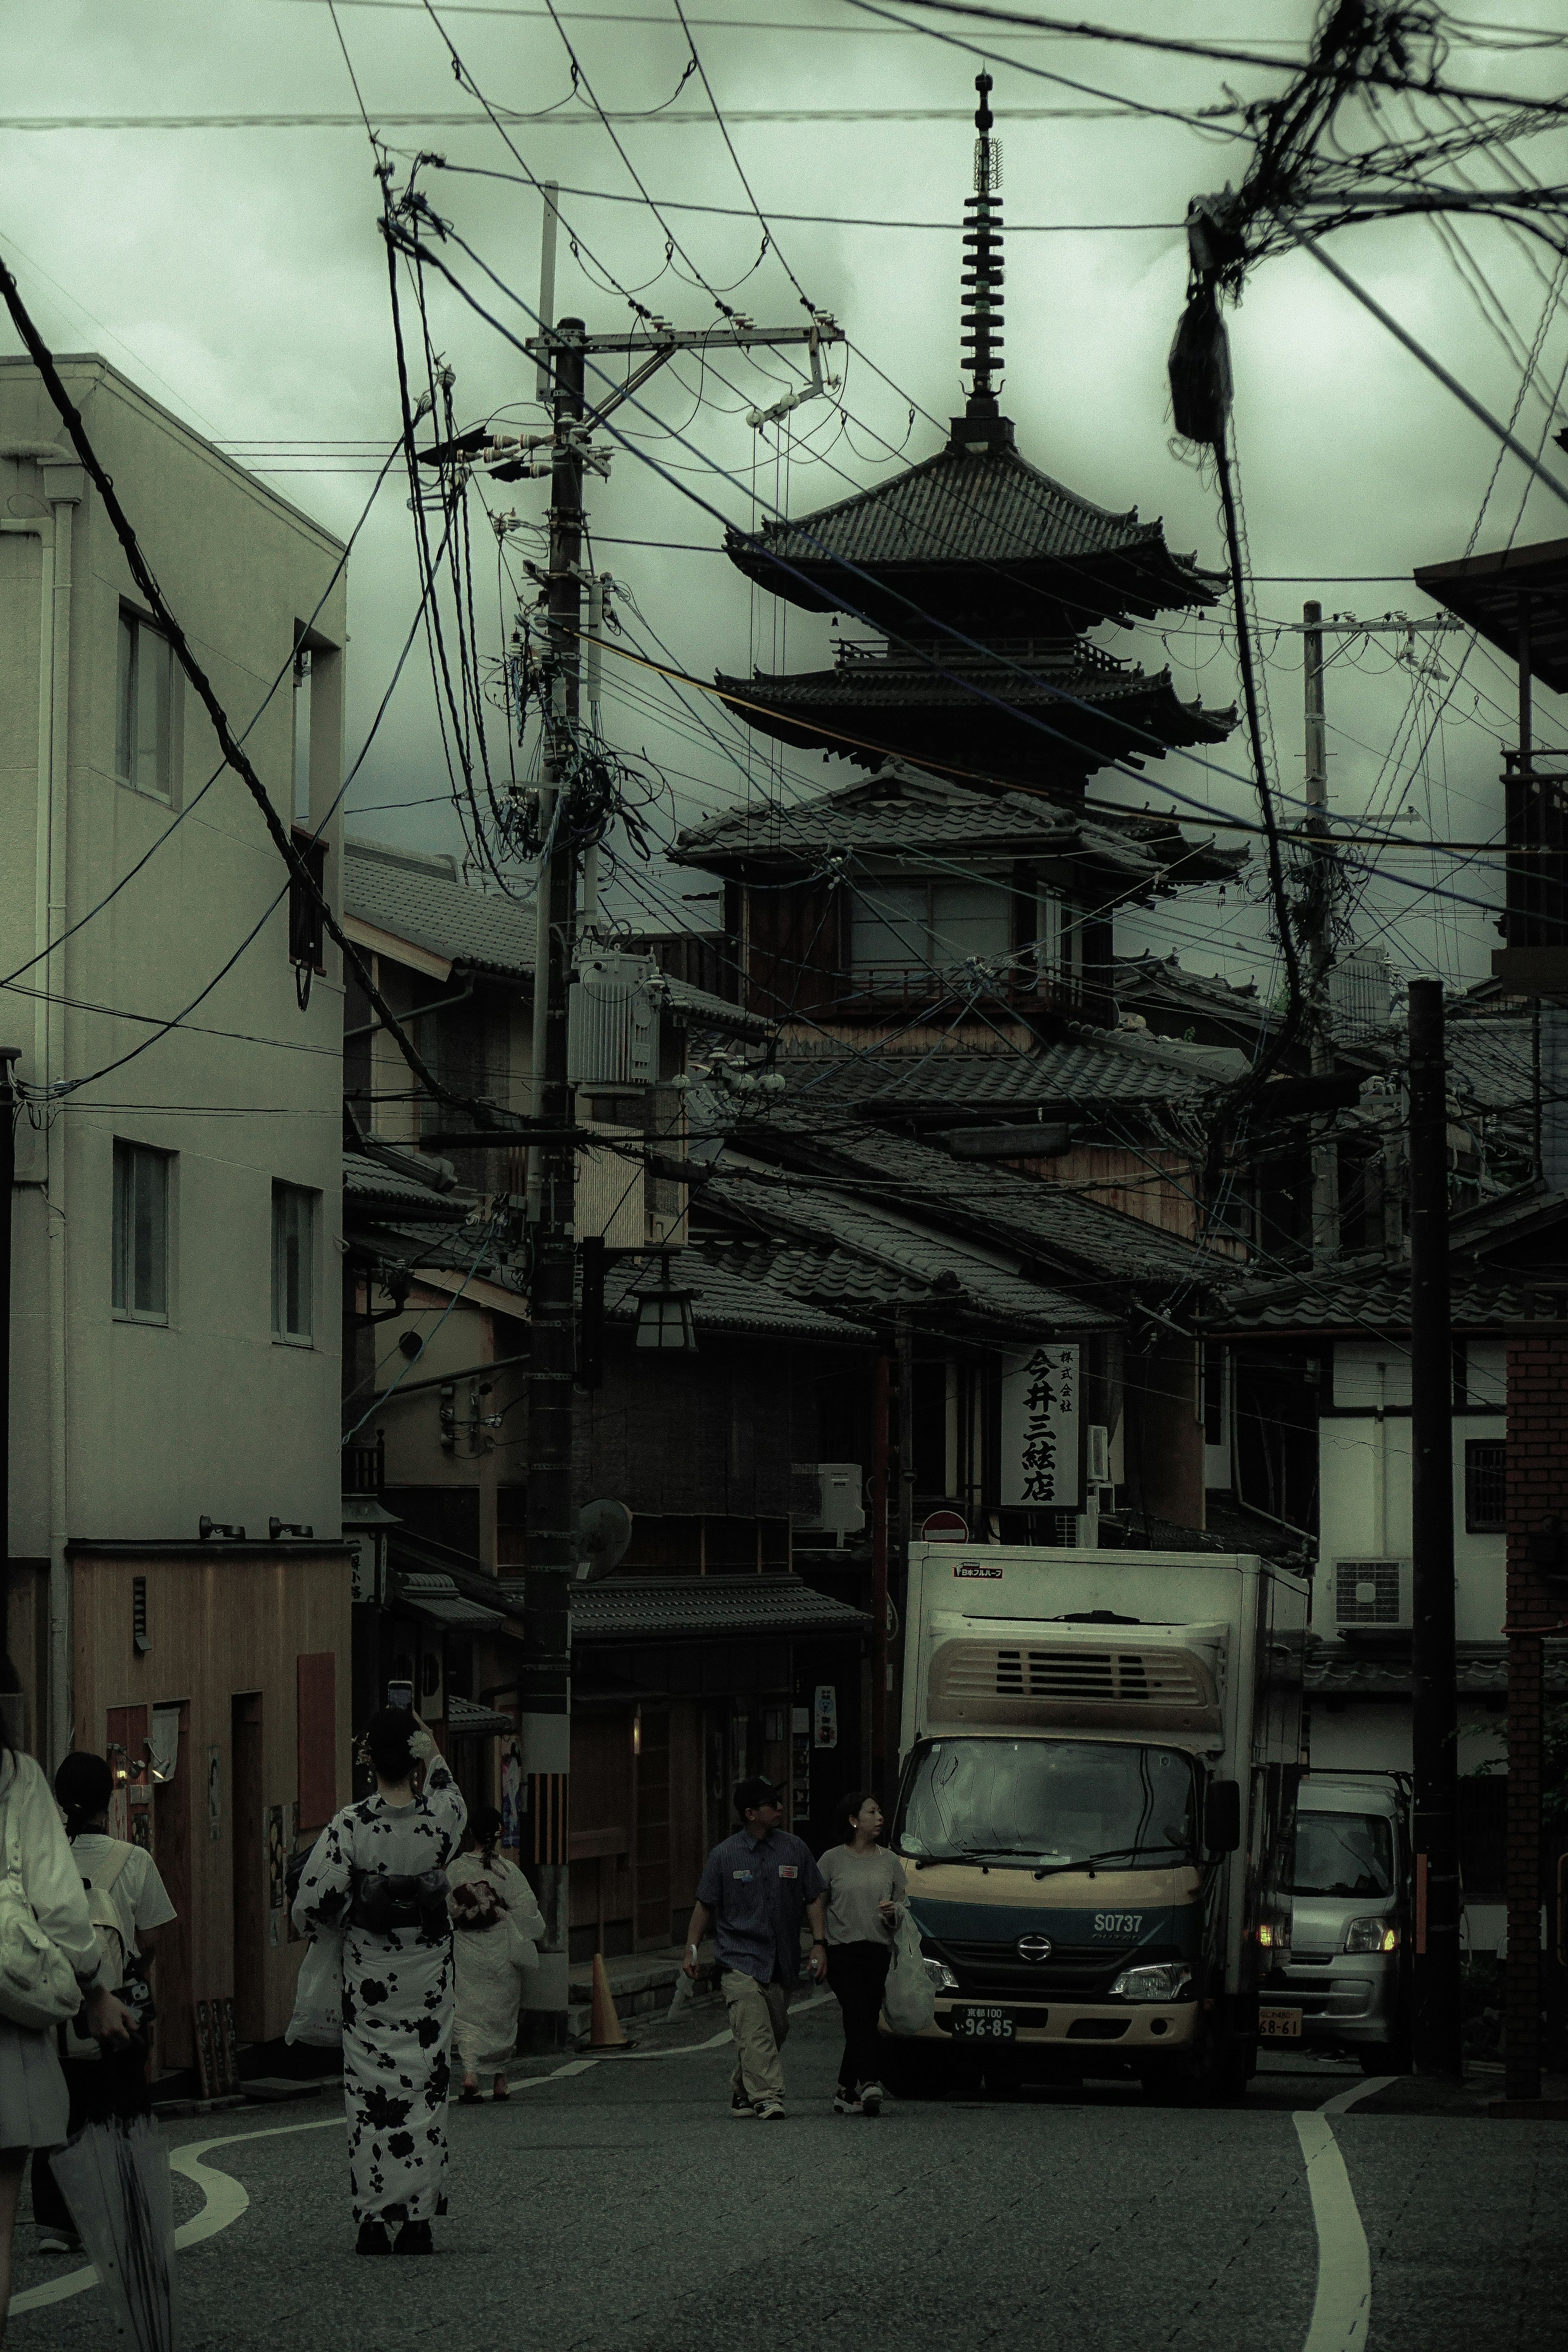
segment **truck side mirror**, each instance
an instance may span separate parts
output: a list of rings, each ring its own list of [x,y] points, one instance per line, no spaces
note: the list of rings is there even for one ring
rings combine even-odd
[[[1241,1844],[1241,1795],[1239,1783],[1234,1780],[1213,1780],[1208,1784],[1205,1795],[1204,1831],[1205,1850],[1210,1855],[1235,1853]]]

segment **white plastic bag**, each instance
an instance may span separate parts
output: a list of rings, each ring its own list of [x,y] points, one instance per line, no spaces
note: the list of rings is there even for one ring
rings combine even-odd
[[[904,1910],[896,1937],[884,1996],[884,2014],[892,2034],[905,2036],[921,2033],[934,2023],[936,1996],[921,1954],[920,1933],[909,1910]]]
[[[294,2010],[284,2038],[286,2042],[329,2049],[341,2047],[342,2039],[342,1938],[329,1935],[317,1935],[310,1939],[300,1969]]]
[[[38,1923],[27,1895],[23,1874],[19,1832],[10,1804],[5,1805],[5,1873],[0,1879],[0,2016],[28,2029],[52,2028],[73,2017],[83,2000],[71,1962]]]

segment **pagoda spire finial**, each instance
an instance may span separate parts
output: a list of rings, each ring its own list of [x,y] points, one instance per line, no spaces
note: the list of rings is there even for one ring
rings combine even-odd
[[[962,367],[972,374],[973,385],[966,404],[966,418],[983,426],[1000,418],[994,379],[1001,370],[1003,309],[1003,224],[999,200],[1002,176],[1002,143],[992,135],[994,121],[988,100],[994,79],[984,70],[974,78],[979,101],[975,113],[974,193],[965,200]]]

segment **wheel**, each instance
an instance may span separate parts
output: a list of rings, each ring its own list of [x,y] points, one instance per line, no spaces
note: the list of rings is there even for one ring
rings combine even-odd
[[[1136,2071],[1145,2094],[1160,2104],[1186,2106],[1235,2105],[1242,2101],[1256,2062],[1255,2045],[1249,2038],[1226,2034],[1222,2039],[1208,2023],[1201,2023],[1195,2038],[1185,2049],[1143,2062]]]

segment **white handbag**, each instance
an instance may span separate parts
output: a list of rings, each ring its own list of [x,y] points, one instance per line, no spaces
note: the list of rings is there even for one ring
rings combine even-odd
[[[905,1910],[897,1931],[884,1995],[884,2011],[889,2030],[898,2036],[916,2035],[931,2028],[935,2020],[935,1993],[921,1953],[920,1932],[910,1914]]]
[[[0,1881],[0,2015],[16,2024],[37,2031],[57,2027],[76,2015],[84,1999],[70,1960],[38,1924],[22,1876],[20,1836],[10,1804],[5,1805],[5,1870]]]
[[[300,1969],[294,2011],[284,2037],[286,2043],[324,2048],[341,2048],[342,2039],[343,1941],[340,1936],[318,1933],[309,1940]]]

